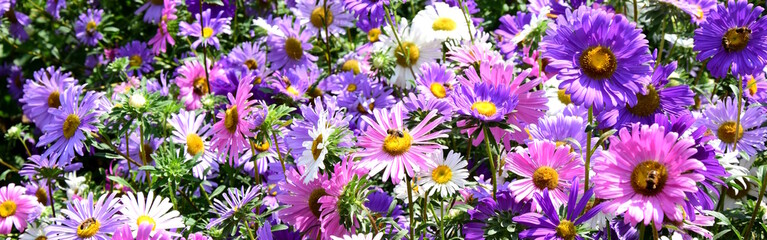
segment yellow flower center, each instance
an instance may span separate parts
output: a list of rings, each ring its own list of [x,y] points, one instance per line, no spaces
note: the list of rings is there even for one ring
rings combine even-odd
[[[42,187],[37,187],[39,188],[35,191],[35,195],[39,203],[44,204],[42,205],[47,205],[48,195],[46,190]]]
[[[237,110],[237,105],[233,105],[233,106],[226,110],[225,113],[225,119],[224,123],[225,127],[230,133],[234,133],[237,128],[237,125],[239,121],[239,114]]]
[[[410,149],[412,142],[413,138],[407,131],[403,131],[394,129],[390,129],[387,131],[388,135],[384,140],[382,148],[384,152],[385,152],[392,156],[397,156],[401,155],[405,153]]]
[[[569,104],[573,103],[572,102],[570,94],[567,94],[565,89],[559,89],[557,92],[557,97],[560,102],[566,105]]]
[[[288,86],[286,89],[286,91],[290,94],[295,96],[299,96],[300,94],[297,89],[292,86]]]
[[[210,27],[204,27],[202,30],[202,37],[205,38],[210,38],[213,34],[213,29]]]
[[[756,79],[752,76],[747,82],[747,90],[748,90],[750,95],[754,95],[757,93],[758,89],[756,82]]]
[[[369,42],[375,42],[379,41],[379,37],[381,33],[381,32],[380,28],[374,28],[370,30],[369,30],[367,34]]]
[[[47,240],[47,237],[45,236],[39,236],[34,239],[36,240]]]
[[[137,218],[137,226],[141,226],[142,224],[147,223],[152,225],[152,231],[154,231],[156,227],[156,223],[154,219],[153,218],[146,215],[142,215]]]
[[[439,99],[446,97],[446,89],[444,85],[435,82],[430,85],[430,90],[433,95],[437,98],[441,98]]]
[[[247,59],[244,63],[249,70],[253,70],[257,68],[258,67],[258,63],[253,59]]]
[[[348,92],[352,92],[356,91],[357,87],[357,85],[352,83],[353,84],[349,84],[346,89]]]
[[[741,139],[742,139],[744,133],[744,129],[742,125],[738,125],[736,122],[728,121],[721,124],[717,130],[717,137],[722,141],[726,143],[731,144],[735,143]],[[736,132],[736,124],[737,126],[737,135]]]
[[[87,33],[91,33],[96,29],[97,25],[95,21],[92,20],[90,21],[86,24],[86,31]]]
[[[74,114],[69,114],[65,120],[62,127],[63,133],[66,139],[70,138],[74,135],[80,124],[80,120],[78,116]]]
[[[322,197],[328,195],[325,189],[323,188],[317,188],[312,191],[309,196],[308,200],[308,204],[311,211],[315,217],[319,218],[321,213],[320,208],[321,204],[317,201]]]
[[[48,98],[48,102],[47,100],[48,106],[50,108],[57,108],[61,106],[60,97],[60,93],[58,90],[54,90],[56,91],[51,92]]]
[[[448,166],[444,165],[439,165],[438,167],[433,170],[431,174],[432,178],[433,181],[439,184],[444,184],[451,180],[452,178],[452,171]]]
[[[291,58],[295,60],[297,60],[301,59],[303,55],[303,51],[302,44],[299,40],[293,37],[288,37],[285,42],[284,49],[287,55]]]
[[[312,12],[310,17],[310,21],[315,27],[320,28],[324,28],[332,23],[334,19],[333,13],[328,9],[327,9],[323,6],[317,6]]]
[[[199,77],[194,79],[193,86],[193,91],[196,95],[200,95],[201,96],[207,94],[209,91],[207,81],[205,77]]]
[[[432,29],[435,31],[451,31],[455,29],[456,27],[456,22],[449,18],[445,17],[440,17],[434,21],[432,25]]]
[[[697,7],[696,16],[699,19],[703,19],[704,15],[703,17],[704,14],[703,9],[699,6],[695,6]]]
[[[610,78],[617,68],[617,63],[616,58],[612,51],[609,48],[601,46],[595,46],[587,49],[579,56],[579,63],[582,69],[583,73],[592,78],[597,80]]]
[[[561,220],[559,225],[556,228],[556,235],[561,238],[567,240],[571,240],[575,239],[576,235],[576,231],[575,226],[573,223],[568,220]]]
[[[200,153],[204,151],[205,149],[203,141],[200,136],[194,133],[191,133],[186,136],[187,151],[190,155],[195,156]]]
[[[737,27],[735,28],[730,28],[725,34],[722,38],[722,44],[725,50],[730,52],[743,50],[750,41],[752,30],[746,27]]]
[[[322,151],[322,149],[318,149],[319,145],[323,143],[323,136],[321,133],[318,137],[313,140],[311,148],[311,152],[314,159],[316,161],[319,157]]]
[[[256,78],[255,76],[254,82],[256,85],[261,84],[263,79],[261,78],[263,77],[258,76]]]
[[[632,172],[631,177],[631,185],[635,192],[647,196],[653,196],[661,192],[665,184],[668,177],[668,173],[666,167],[657,161],[652,160],[648,160],[637,165]]]
[[[415,64],[418,60],[420,55],[420,50],[419,52],[418,46],[411,42],[402,42],[401,45],[396,48],[394,52],[395,53],[396,61],[399,65],[405,67],[409,67]]]
[[[263,140],[260,144],[254,142],[253,145],[254,149],[259,152],[263,152],[268,150],[270,148],[270,144],[267,140]]]
[[[14,215],[16,211],[17,207],[16,203],[12,200],[8,200],[0,204],[0,217],[5,218]]]
[[[143,60],[140,55],[136,54],[129,57],[129,65],[132,67],[140,67],[143,62]]]
[[[556,170],[550,167],[546,166],[542,166],[535,170],[533,174],[533,182],[536,187],[540,189],[548,188],[549,189],[554,189],[558,187],[558,180],[559,176]]]
[[[346,61],[345,61],[342,66],[341,69],[343,71],[352,71],[355,75],[359,74],[361,70],[359,61],[358,61],[354,59],[350,59]]]
[[[494,103],[487,101],[479,101],[472,104],[471,109],[482,115],[489,117],[490,117],[494,116],[497,111],[497,109]]]
[[[660,105],[660,99],[659,95],[656,90],[652,85],[647,85],[647,95],[638,94],[636,95],[638,101],[636,105],[632,107],[626,106],[629,112],[637,116],[644,117],[654,114]]]
[[[82,222],[78,225],[76,233],[78,237],[83,238],[89,238],[95,236],[98,232],[100,228],[100,223],[94,218],[88,218]]]

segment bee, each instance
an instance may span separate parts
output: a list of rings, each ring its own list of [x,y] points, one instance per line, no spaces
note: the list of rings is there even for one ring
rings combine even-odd
[[[451,91],[453,90],[453,85],[449,83],[444,83],[443,86],[447,89]]]
[[[400,130],[394,129],[388,129],[387,132],[387,134],[395,136],[400,138],[404,137],[404,133]]]
[[[97,220],[93,218],[89,218],[82,222],[78,228],[79,230],[83,231],[87,230],[90,226],[94,224],[98,224]]]
[[[660,175],[656,170],[652,170],[650,171],[649,171],[646,177],[646,189],[649,190],[656,190],[660,181]]]
[[[746,43],[748,43],[750,39],[752,31],[746,27],[738,27],[740,28],[735,28],[734,33],[736,34],[729,34],[732,32],[728,31],[722,38],[722,44],[726,50],[740,50],[745,47]]]
[[[291,81],[287,78],[289,77],[284,76],[282,77],[282,81],[285,85],[289,86],[291,85]]]

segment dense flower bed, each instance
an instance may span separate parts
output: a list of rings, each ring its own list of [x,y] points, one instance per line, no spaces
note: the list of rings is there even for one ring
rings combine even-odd
[[[767,239],[767,205],[765,201],[767,121],[767,20],[759,1],[733,0],[595,0],[427,0],[185,0],[113,1],[85,0],[0,0],[0,79],[7,80],[0,102],[0,129],[6,138],[0,149],[0,235],[12,239],[377,239]]]

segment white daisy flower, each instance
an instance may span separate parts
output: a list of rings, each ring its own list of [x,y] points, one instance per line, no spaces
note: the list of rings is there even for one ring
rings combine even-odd
[[[342,237],[330,236],[334,240],[379,240],[383,237],[383,233],[379,233],[375,235],[372,234],[374,233],[369,233],[365,234],[359,233],[361,234],[351,235],[345,235]]]
[[[432,5],[426,6],[424,10],[419,11],[413,19],[413,28],[417,29],[422,35],[427,36],[442,41],[449,39],[460,40],[470,39],[469,26],[467,23],[463,13],[459,7],[452,7],[443,2],[436,2]],[[471,32],[474,32],[473,27]]]
[[[201,156],[197,159],[200,161],[193,169],[193,175],[200,179],[205,180],[208,175],[205,171],[212,168],[217,168],[218,164],[214,153],[210,147],[209,139],[212,133],[210,125],[205,124],[205,114],[196,115],[194,111],[187,111],[182,109],[179,114],[173,114],[169,122],[174,129],[172,134],[171,141],[185,147],[185,158],[191,160],[198,154]]]
[[[65,173],[65,182],[67,185],[66,191],[68,199],[73,199],[73,197],[78,196],[82,193],[84,193],[88,186],[85,184],[86,178],[83,176],[77,176],[76,172]]]
[[[734,187],[730,187],[723,192],[724,196],[723,206],[725,210],[739,208],[740,202],[745,199],[750,195],[754,197],[758,196],[758,189],[757,184],[750,179],[745,177],[749,175],[757,176],[757,168],[752,167],[755,157],[748,159],[740,157],[737,151],[731,153],[723,154],[719,160],[722,165],[731,175],[729,179],[733,179],[727,183],[731,186],[737,185],[742,189],[740,190]]]
[[[325,28],[327,25],[327,31],[330,35],[345,34],[345,28],[352,27],[353,25],[354,16],[346,10],[338,0],[319,1],[311,0],[298,0],[295,8],[290,9],[296,16],[302,26],[306,26],[306,30],[315,35],[319,32],[324,39],[326,32]]]
[[[309,131],[309,135],[312,139],[312,141],[306,141],[301,144],[305,149],[297,161],[297,165],[305,167],[304,177],[304,183],[308,183],[316,178],[320,169],[325,169],[324,161],[328,150],[325,143],[335,130],[327,124],[327,116],[319,116],[319,120],[313,129]],[[321,115],[327,115],[326,111],[321,113]]]
[[[459,153],[451,151],[448,154],[446,159],[443,157],[442,150],[437,150],[430,154],[429,157],[431,161],[429,168],[424,171],[420,172],[420,177],[419,184],[431,195],[438,191],[443,198],[444,198],[453,194],[458,190],[464,188],[466,184],[466,180],[469,176],[469,173],[467,169],[467,161],[463,160]]]
[[[546,112],[549,116],[553,116],[561,114],[566,107],[572,103],[570,95],[565,92],[565,89],[560,89],[559,86],[561,82],[554,76],[546,81],[543,85],[546,92],[545,96],[549,99],[546,104],[549,110]]]
[[[442,56],[440,42],[430,37],[419,30],[410,28],[406,19],[402,18],[397,34],[401,42],[401,46],[388,27],[386,28],[388,37],[386,45],[389,49],[389,54],[395,57],[396,61],[394,72],[390,79],[390,84],[396,85],[401,87],[408,88],[412,86],[416,76],[413,74],[421,74],[420,67],[424,62],[432,61],[438,59]]]
[[[120,210],[123,216],[127,218],[126,224],[129,224],[134,236],[137,234],[139,224],[153,224],[152,233],[160,230],[164,230],[174,236],[180,236],[171,229],[181,229],[185,227],[183,220],[178,211],[172,209],[173,206],[169,199],[158,195],[155,197],[154,193],[150,191],[146,199],[143,193],[139,192],[136,197],[131,191],[121,197],[121,202],[124,207]]]
[[[44,229],[49,225],[43,222],[38,224],[33,223],[29,224],[27,229],[26,229],[24,233],[19,236],[19,240],[30,240],[47,239],[48,237]]]

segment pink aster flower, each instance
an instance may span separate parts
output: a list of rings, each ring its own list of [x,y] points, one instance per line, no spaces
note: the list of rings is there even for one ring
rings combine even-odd
[[[353,179],[356,175],[360,179],[368,170],[354,165],[353,161],[347,158],[347,160],[343,160],[333,166],[334,172],[333,176],[325,183],[324,187],[327,194],[319,199],[321,215],[321,225],[322,233],[326,239],[335,236],[342,236],[350,233],[347,226],[342,225],[342,220],[349,219],[349,216],[340,215],[346,211],[339,210],[339,201],[344,201],[340,198],[344,197],[348,198],[356,189],[346,187]],[[351,227],[351,233],[354,233],[359,224],[356,220],[352,223],[355,227]]]
[[[528,143],[528,148],[509,154],[505,167],[521,177],[510,183],[509,188],[515,196],[515,201],[533,200],[532,209],[540,209],[540,204],[537,199],[533,197],[535,193],[543,195],[543,189],[547,189],[553,205],[557,208],[567,201],[568,196],[566,192],[571,188],[572,184],[579,184],[569,181],[575,177],[583,175],[584,169],[581,159],[576,153],[572,152],[570,147],[567,144],[559,146],[555,143],[547,140],[534,140]]]
[[[391,110],[383,109],[377,109],[373,111],[374,119],[367,116],[363,116],[364,121],[369,125],[365,133],[359,139],[359,145],[365,149],[357,154],[362,158],[361,165],[371,170],[369,175],[375,175],[383,170],[383,182],[391,178],[394,184],[398,184],[405,176],[413,176],[420,167],[426,167],[428,160],[427,154],[444,147],[431,141],[440,138],[447,137],[445,129],[430,133],[430,131],[443,122],[443,118],[436,116],[436,110],[431,111],[416,127],[408,130],[403,119],[404,111],[403,105],[397,104]]]
[[[184,65],[179,68],[176,83],[179,87],[179,96],[184,102],[187,110],[192,110],[200,108],[202,104],[200,100],[203,96],[211,92],[208,82],[212,83],[218,81],[222,81],[226,78],[225,73],[219,66],[208,61],[208,67],[210,68],[208,72],[208,79],[206,79],[205,69],[200,61],[194,60],[184,62]]]
[[[246,75],[240,80],[235,96],[228,92],[228,97],[230,104],[226,105],[226,110],[220,111],[216,115],[219,120],[213,127],[214,134],[212,147],[222,153],[229,152],[229,164],[233,166],[238,166],[239,153],[243,152],[250,147],[249,143],[247,139],[254,137],[254,133],[249,130],[255,128],[254,122],[246,120],[251,111],[251,106],[257,101],[253,100],[248,100],[252,94],[251,92],[253,77],[250,75]]]
[[[0,234],[9,234],[14,227],[21,232],[25,230],[27,225],[27,221],[31,215],[35,214],[39,205],[36,197],[24,194],[25,188],[20,186],[16,186],[13,182],[8,185],[0,188]]]
[[[171,46],[175,45],[175,41],[172,35],[168,32],[167,25],[168,22],[177,19],[176,11],[175,5],[176,5],[175,1],[165,1],[162,11],[162,16],[158,27],[157,34],[148,42],[152,47],[152,52],[156,55],[158,55],[165,52],[167,48],[167,44],[170,44]]]
[[[664,218],[677,222],[685,220],[682,205],[685,201],[685,194],[691,194],[699,191],[695,184],[706,179],[698,171],[705,168],[701,162],[693,157],[696,152],[693,139],[689,138],[682,138],[678,140],[678,134],[674,132],[665,133],[665,128],[655,124],[651,126],[635,124],[629,127],[621,129],[618,135],[610,137],[610,149],[597,154],[593,160],[593,169],[596,174],[593,180],[597,198],[607,199],[603,211],[616,214],[624,214],[624,221],[634,225],[642,221],[647,226],[654,220],[656,229],[661,230]]]
[[[327,176],[323,173],[313,180],[305,184],[302,177],[303,172],[295,169],[290,169],[285,172],[285,181],[279,182],[279,188],[286,193],[277,196],[277,200],[281,203],[287,205],[288,207],[279,211],[280,219],[284,221],[306,236],[313,238],[318,235],[321,223],[319,219],[321,215],[319,199],[324,196],[328,195],[324,184],[327,180]]]

